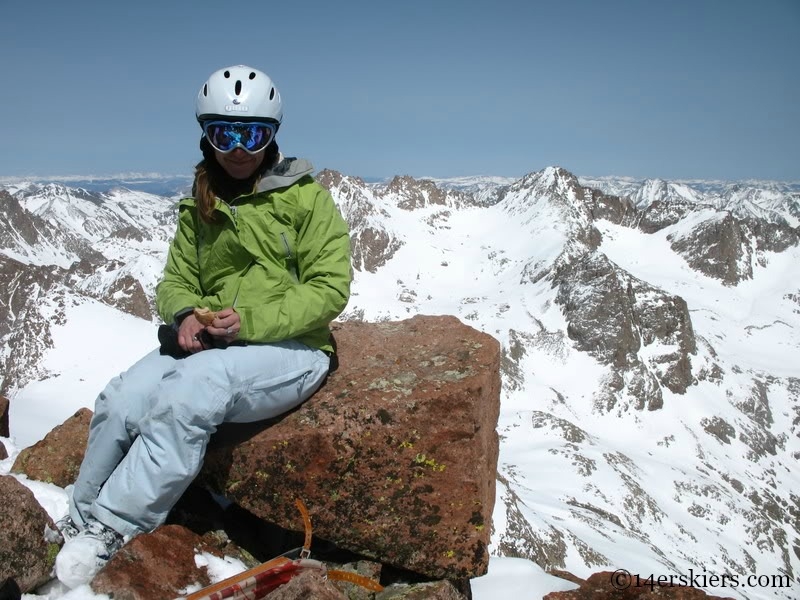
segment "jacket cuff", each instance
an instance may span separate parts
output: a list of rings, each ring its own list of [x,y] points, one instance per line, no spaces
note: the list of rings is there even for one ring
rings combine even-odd
[[[181,310],[176,313],[174,317],[174,323],[176,327],[179,327],[183,320],[191,314],[193,313],[193,307],[189,307]]]

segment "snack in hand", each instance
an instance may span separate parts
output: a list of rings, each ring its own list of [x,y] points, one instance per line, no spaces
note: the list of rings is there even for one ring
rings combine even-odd
[[[216,312],[212,311],[206,307],[201,308],[194,308],[194,315],[201,324],[205,326],[210,326],[213,322],[216,317]]]

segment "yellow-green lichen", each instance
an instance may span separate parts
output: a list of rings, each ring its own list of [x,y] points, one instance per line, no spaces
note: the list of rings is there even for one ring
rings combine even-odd
[[[50,543],[47,545],[47,549],[46,564],[48,569],[52,569],[55,563],[56,557],[60,550],[60,546],[56,543]]]
[[[440,472],[445,471],[446,465],[436,462],[432,457],[428,457],[423,453],[418,453],[414,459],[414,462],[418,465],[430,468],[433,472]]]

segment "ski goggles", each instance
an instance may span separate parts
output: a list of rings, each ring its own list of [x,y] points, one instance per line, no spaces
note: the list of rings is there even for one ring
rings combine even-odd
[[[219,121],[211,121],[203,123],[203,130],[206,137],[212,146],[221,153],[229,153],[239,147],[251,154],[256,154],[266,148],[274,138],[277,130],[277,124],[268,122],[241,122]]]

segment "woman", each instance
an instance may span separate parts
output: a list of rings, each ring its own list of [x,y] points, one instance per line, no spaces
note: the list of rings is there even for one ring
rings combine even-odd
[[[56,559],[56,576],[70,588],[89,581],[127,539],[160,526],[200,469],[210,436],[221,422],[251,422],[275,417],[301,404],[317,389],[328,372],[332,348],[328,325],[347,304],[351,279],[348,230],[329,193],[311,178],[312,166],[306,161],[281,156],[274,138],[282,120],[282,99],[270,78],[260,71],[240,64],[213,73],[197,95],[196,116],[203,130],[200,146],[204,157],[196,167],[193,196],[180,202],[177,230],[156,295],[159,316],[173,327],[173,349],[166,343],[111,381],[97,399],[85,457],[70,500],[70,514],[58,524],[67,541]],[[211,323],[203,326],[193,309],[202,307],[217,312]]]

